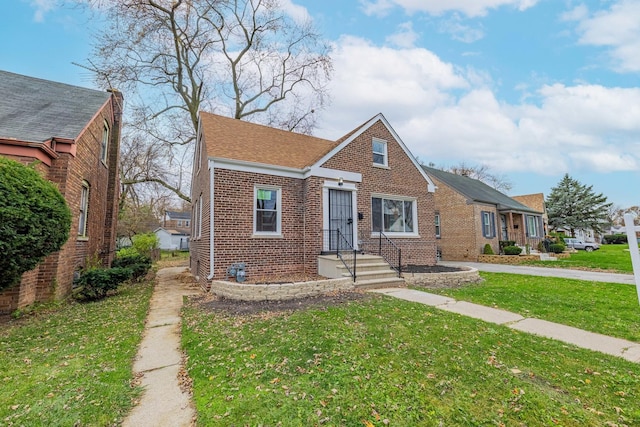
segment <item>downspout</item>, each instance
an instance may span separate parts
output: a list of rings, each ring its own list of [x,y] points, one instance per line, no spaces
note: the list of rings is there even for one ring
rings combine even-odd
[[[209,177],[209,187],[210,195],[209,193],[210,208],[209,231],[209,248],[210,256],[209,254],[210,264],[210,272],[206,280],[212,280],[214,276],[214,163],[211,159],[208,161]]]

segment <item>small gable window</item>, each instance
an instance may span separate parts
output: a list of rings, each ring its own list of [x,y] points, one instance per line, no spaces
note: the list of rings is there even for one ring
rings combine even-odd
[[[105,164],[107,160],[108,151],[109,131],[109,126],[106,120],[103,123],[102,139],[101,148],[101,156],[100,154],[101,159]]]
[[[263,186],[256,186],[254,189],[254,234],[261,235],[281,235],[281,189],[277,187]]]
[[[388,166],[387,153],[387,142],[381,139],[373,138],[372,142],[373,160],[373,165]]]
[[[482,211],[481,213],[482,225],[483,237],[489,238],[493,238],[496,236],[495,223],[495,214],[492,212]]]

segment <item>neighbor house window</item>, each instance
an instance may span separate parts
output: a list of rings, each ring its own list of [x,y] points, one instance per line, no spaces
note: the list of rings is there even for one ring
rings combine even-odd
[[[188,227],[190,226],[190,220],[185,220],[185,225],[183,226]]]
[[[380,197],[372,197],[372,231],[377,232],[382,231],[386,233],[410,233],[414,234],[416,229],[415,222],[415,215],[416,203],[415,199],[399,199]]]
[[[539,235],[538,224],[537,217],[533,216],[528,216],[526,217],[527,221],[527,228],[528,236],[531,237],[538,237]]]
[[[203,205],[202,194],[201,194],[198,201],[198,209],[197,228],[198,232],[197,233],[197,237],[200,238],[202,237],[202,225],[203,209]],[[213,230],[209,231],[212,232]]]
[[[254,234],[271,235],[279,235],[281,232],[281,191],[278,187],[256,186],[254,190]]]
[[[495,225],[495,214],[492,212],[482,211],[481,214],[482,226],[483,236],[487,238],[493,238],[496,236]]]
[[[109,126],[106,120],[105,120],[103,124],[102,140],[101,147],[101,160],[106,163],[107,159],[108,150],[109,132]]]
[[[177,220],[177,227],[182,227],[183,223],[182,220]]]
[[[85,237],[87,236],[87,221],[88,217],[89,195],[89,184],[85,181],[83,181],[81,192],[80,205],[79,217],[78,230],[78,236]]]
[[[436,215],[435,213],[435,232],[436,238],[440,238],[441,236],[440,216],[440,215],[438,212]]]
[[[373,161],[374,165],[388,166],[387,155],[387,143],[386,141],[374,138],[372,141],[373,157]]]

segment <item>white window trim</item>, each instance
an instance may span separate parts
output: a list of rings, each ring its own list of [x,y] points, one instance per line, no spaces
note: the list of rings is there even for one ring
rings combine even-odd
[[[282,237],[282,230],[281,226],[282,222],[282,191],[281,187],[269,185],[254,185],[253,204],[253,237]],[[259,190],[265,190],[276,191],[276,211],[277,215],[276,228],[276,232],[271,232],[257,231],[257,196]]]
[[[384,234],[389,237],[404,238],[420,238],[418,224],[418,217],[417,198],[413,197],[392,195],[387,194],[371,193],[371,199],[378,198],[399,201],[408,201],[412,202],[413,232],[387,232],[383,231]],[[372,227],[371,237],[378,237],[380,232],[373,231],[373,211],[371,211],[371,229]],[[369,205],[371,208],[372,202],[370,199]]]
[[[373,154],[382,154],[384,158],[384,162],[381,164],[382,163],[377,163],[372,161],[373,166],[378,167],[384,168],[388,168],[388,142],[385,140],[377,138],[372,138],[372,149],[373,151],[373,146],[375,142],[382,143],[384,146],[384,151],[383,153],[377,152],[373,152]]]
[[[103,122],[102,136],[101,147],[101,161],[106,165],[108,157],[109,142],[110,128],[108,123],[106,119]]]
[[[81,186],[80,209],[80,213],[78,219],[78,228],[77,237],[80,239],[87,239],[88,237],[87,233],[88,225],[88,215],[90,192],[90,186],[87,181],[83,181]],[[86,194],[86,198],[82,196]]]
[[[202,236],[202,219],[203,213],[202,208],[203,202],[202,195],[200,195],[198,203],[199,203],[198,212],[198,222],[197,227],[198,231],[197,236],[199,240]]]

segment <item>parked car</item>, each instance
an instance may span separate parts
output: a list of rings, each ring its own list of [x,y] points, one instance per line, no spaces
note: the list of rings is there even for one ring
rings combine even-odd
[[[588,252],[591,252],[600,248],[600,244],[593,242],[584,242],[583,240],[575,238],[564,238],[564,241],[567,247],[573,248],[577,250],[584,250]]]

